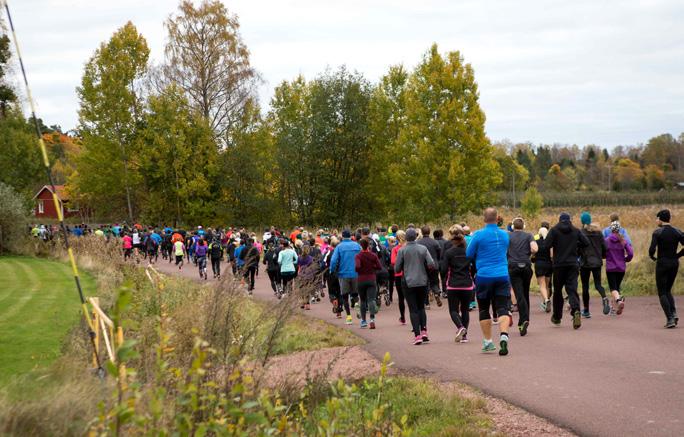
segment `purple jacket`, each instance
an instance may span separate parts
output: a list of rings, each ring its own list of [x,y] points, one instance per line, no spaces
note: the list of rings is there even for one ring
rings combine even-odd
[[[625,272],[626,268],[626,263],[632,260],[634,253],[631,245],[626,238],[624,241],[624,246],[616,234],[611,234],[605,239],[606,245],[606,272]]]

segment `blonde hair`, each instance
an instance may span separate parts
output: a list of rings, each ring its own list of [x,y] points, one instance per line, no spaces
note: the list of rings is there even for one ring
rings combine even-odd
[[[406,242],[406,235],[405,231],[401,230],[398,230],[396,233],[397,241],[398,239],[399,244],[402,244]]]
[[[332,236],[330,239],[330,244],[332,247],[336,247],[339,243],[339,239],[335,236]]]
[[[464,234],[464,230],[462,226],[458,224],[453,224],[449,229],[449,233],[452,239],[458,234]]]

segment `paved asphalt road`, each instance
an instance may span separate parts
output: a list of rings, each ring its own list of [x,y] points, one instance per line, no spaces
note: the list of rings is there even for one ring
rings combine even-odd
[[[684,329],[663,330],[664,318],[657,297],[628,298],[624,314],[618,317],[604,316],[600,309],[600,298],[592,298],[593,319],[583,320],[583,326],[577,332],[572,329],[570,317],[566,314],[560,327],[552,326],[546,313],[542,313],[538,306],[538,297],[534,295],[529,334],[523,338],[515,332],[511,336],[509,357],[480,353],[482,337],[477,322],[477,312],[471,312],[470,344],[457,344],[453,341],[455,330],[444,306],[438,309],[434,304],[427,314],[430,343],[414,347],[409,327],[398,324],[398,308],[396,303],[382,309],[377,318],[377,330],[359,329],[357,318],[352,326],[345,326],[342,320],[335,319],[326,297],[322,302],[313,306],[308,314],[352,331],[367,340],[366,349],[380,360],[388,350],[398,368],[446,381],[456,380],[478,388],[484,392],[512,403],[581,435],[614,436],[684,436]],[[255,296],[274,300],[267,277],[263,271],[257,281]],[[187,265],[182,272],[183,276],[198,278],[197,269]],[[180,273],[165,262],[158,264],[161,271],[172,274]]]

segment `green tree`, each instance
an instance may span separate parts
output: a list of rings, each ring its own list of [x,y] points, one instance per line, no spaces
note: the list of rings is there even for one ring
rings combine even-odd
[[[141,214],[147,221],[182,224],[192,224],[201,223],[212,217],[215,211],[212,205],[219,197],[214,185],[218,171],[218,154],[211,129],[205,119],[189,108],[183,92],[177,87],[171,86],[158,95],[150,96],[148,100],[148,111],[145,117],[145,127],[141,134],[141,150],[139,162],[140,173],[144,187]]]
[[[282,195],[293,220],[305,223],[343,224],[369,220],[369,214],[377,214],[371,202],[373,194],[368,188],[369,175],[373,153],[369,139],[369,104],[371,96],[371,86],[360,74],[351,74],[343,67],[333,72],[327,72],[308,83],[301,77],[290,83],[286,81],[276,89],[269,118],[275,141],[275,150]]]
[[[18,109],[7,107],[4,116],[0,121],[0,182],[10,185],[28,199],[32,198],[39,188],[47,182],[41,157],[34,131]]]
[[[13,187],[4,183],[0,182],[0,254],[10,249],[10,245],[17,243],[25,232],[25,227],[28,218],[29,210],[26,206],[25,198],[20,195]]]
[[[222,214],[230,223],[248,226],[267,225],[283,222],[282,206],[277,191],[273,138],[268,125],[261,118],[259,105],[254,101],[249,101],[244,107],[242,116],[230,129],[230,140],[220,159],[222,179],[222,197],[221,205],[225,206]]]
[[[542,180],[545,179],[548,174],[548,169],[552,166],[553,162],[550,148],[547,146],[539,146],[536,151],[535,160],[535,174],[541,178]]]
[[[406,92],[406,124],[400,135],[401,148],[397,152],[407,157],[407,177],[395,188],[401,192],[397,200],[403,204],[405,216],[422,221],[436,219],[444,215],[467,212],[483,205],[492,189],[501,181],[492,148],[484,130],[485,116],[479,105],[479,94],[472,67],[464,62],[460,52],[450,52],[442,57],[435,43],[426,53],[410,77]]]
[[[646,165],[653,164],[664,170],[668,165],[670,169],[675,168],[679,170],[682,169],[677,167],[681,164],[681,157],[678,156],[679,148],[676,140],[671,134],[663,134],[650,139],[641,155],[641,157]]]
[[[239,33],[239,24],[237,16],[229,14],[222,2],[217,0],[203,0],[196,8],[190,0],[182,0],[179,5],[179,13],[166,21],[168,36],[165,50],[166,58],[162,69],[165,81],[177,84],[184,90],[191,105],[205,117],[214,131],[218,140],[224,140],[232,124],[242,117],[243,107],[254,95],[259,78],[249,59],[249,52]]]
[[[81,84],[77,89],[80,102],[79,119],[81,133],[83,137],[83,150],[77,162],[76,189],[101,216],[117,213],[122,207],[127,209],[129,221],[135,219],[133,191],[139,181],[136,170],[138,157],[137,138],[143,115],[143,104],[139,84],[147,69],[149,49],[145,40],[132,23],[129,22],[114,33],[109,41],[101,44],[86,65]]]
[[[495,144],[494,151],[494,156],[499,166],[501,176],[500,183],[496,185],[495,190],[504,191],[510,194],[514,209],[519,199],[518,193],[524,191],[529,180],[529,175],[528,170],[515,159],[507,153],[505,149],[500,145]]]
[[[613,180],[613,188],[617,190],[643,189],[645,182],[644,173],[638,163],[627,158],[621,158],[613,168],[614,177]]]
[[[0,116],[5,117],[7,111],[12,103],[16,102],[16,95],[14,90],[11,85],[6,82],[7,65],[11,57],[10,42],[8,36],[4,34],[0,36]]]
[[[396,193],[386,188],[403,182],[409,171],[408,165],[409,157],[400,151],[400,135],[406,123],[406,88],[409,75],[402,65],[390,67],[388,73],[383,76],[373,91],[369,105],[369,141],[373,151],[370,165],[372,169],[369,173],[369,187],[375,195],[373,208],[381,214],[378,218],[391,218],[399,216],[403,208],[396,200]]]
[[[526,190],[521,202],[521,208],[523,212],[526,216],[531,218],[535,218],[541,210],[543,206],[543,198],[536,188],[532,186]]]

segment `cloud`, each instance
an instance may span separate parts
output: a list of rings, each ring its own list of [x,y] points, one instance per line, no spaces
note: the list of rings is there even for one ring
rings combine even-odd
[[[263,1],[236,0],[225,4],[240,17],[241,31],[252,54],[252,62],[267,81],[260,91],[263,104],[267,106],[274,86],[301,73],[310,79],[327,68],[345,64],[375,82],[392,64],[402,63],[412,68],[434,41],[442,51],[457,50],[473,65],[479,85],[482,106],[487,116],[487,134],[493,139],[509,138],[514,141],[596,143],[609,147],[621,144],[634,144],[666,131],[676,134],[684,130],[684,83],[680,78],[684,68],[684,2],[676,0],[573,1],[545,0],[505,2],[487,0],[431,1],[354,0],[342,2],[305,0]],[[28,0],[11,3],[41,118],[68,128],[76,126],[78,103],[75,93],[84,65],[97,46],[128,20],[132,20],[147,39],[155,61],[161,59],[164,40],[163,22],[176,8],[176,0],[119,0],[113,3],[99,0]]]

